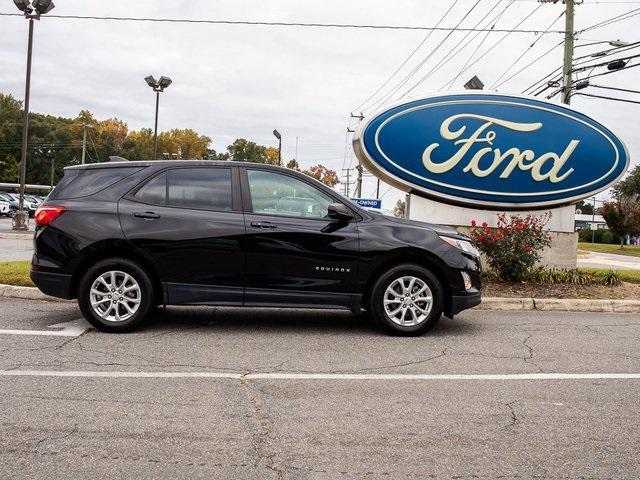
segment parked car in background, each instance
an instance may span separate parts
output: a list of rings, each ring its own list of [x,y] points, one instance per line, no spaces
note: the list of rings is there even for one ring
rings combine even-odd
[[[0,215],[5,216],[10,216],[10,204],[8,201],[0,200]]]
[[[468,237],[451,228],[390,217],[364,210],[308,175],[279,167],[248,162],[180,161],[123,162],[66,167],[63,179],[37,211],[31,278],[44,294],[65,298],[77,298],[84,317],[102,331],[123,332],[135,329],[155,305],[223,305],[368,310],[377,324],[394,334],[417,335],[429,330],[444,313],[450,317],[480,303],[480,255]]]
[[[4,192],[0,192],[4,197],[9,199],[10,209],[10,216],[13,216],[19,207],[19,195],[14,193]],[[27,212],[30,218],[33,218],[39,203],[37,203],[35,198],[28,200],[29,195],[25,195],[23,205],[24,210]]]

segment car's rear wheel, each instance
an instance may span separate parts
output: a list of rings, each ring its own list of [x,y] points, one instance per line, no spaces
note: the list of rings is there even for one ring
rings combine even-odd
[[[392,268],[382,275],[374,285],[369,302],[369,309],[376,324],[392,334],[399,335],[419,335],[424,333],[434,326],[442,316],[443,308],[443,290],[440,283],[433,273],[421,266],[412,264],[403,264]]]
[[[153,302],[153,285],[151,280],[144,270],[136,263],[124,258],[114,258],[98,262],[89,269],[80,282],[78,292],[78,303],[85,318],[94,326],[100,330],[114,333],[127,332],[133,330],[145,319]]]

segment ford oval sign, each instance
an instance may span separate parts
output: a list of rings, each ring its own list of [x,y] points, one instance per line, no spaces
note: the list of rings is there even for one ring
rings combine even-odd
[[[358,157],[371,171],[399,188],[449,203],[497,209],[542,208],[567,204],[594,194],[608,187],[625,173],[629,164],[629,155],[622,141],[608,129],[591,118],[566,106],[531,98],[496,94],[467,93],[435,96],[387,108],[364,121],[354,136],[354,148]]]

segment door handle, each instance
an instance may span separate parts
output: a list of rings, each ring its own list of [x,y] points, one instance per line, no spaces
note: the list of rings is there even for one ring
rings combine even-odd
[[[153,212],[147,211],[145,212],[135,212],[132,214],[136,217],[146,219],[156,219],[160,218],[160,215]]]
[[[272,223],[267,221],[263,222],[251,222],[251,226],[257,228],[269,229],[273,229],[277,228],[277,224]]]

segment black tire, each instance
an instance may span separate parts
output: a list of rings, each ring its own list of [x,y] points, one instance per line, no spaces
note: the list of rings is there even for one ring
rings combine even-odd
[[[444,301],[444,295],[442,286],[436,276],[429,270],[421,266],[413,264],[401,264],[391,268],[380,277],[373,286],[369,300],[368,309],[375,323],[389,334],[405,336],[415,336],[423,334],[432,328],[439,321],[442,316]],[[384,306],[384,296],[387,289],[395,280],[408,276],[415,277],[423,281],[431,291],[433,300],[431,309],[426,319],[416,325],[406,326],[394,322],[386,312]]]
[[[154,303],[154,293],[153,284],[147,273],[136,263],[124,258],[113,258],[100,261],[91,267],[83,277],[79,284],[78,291],[78,303],[81,311],[86,320],[99,330],[111,333],[123,333],[132,331],[144,321],[150,309]],[[138,285],[140,290],[140,303],[135,313],[125,320],[119,321],[108,321],[99,316],[91,305],[90,291],[93,284],[103,273],[112,271],[124,272],[132,277]]]

